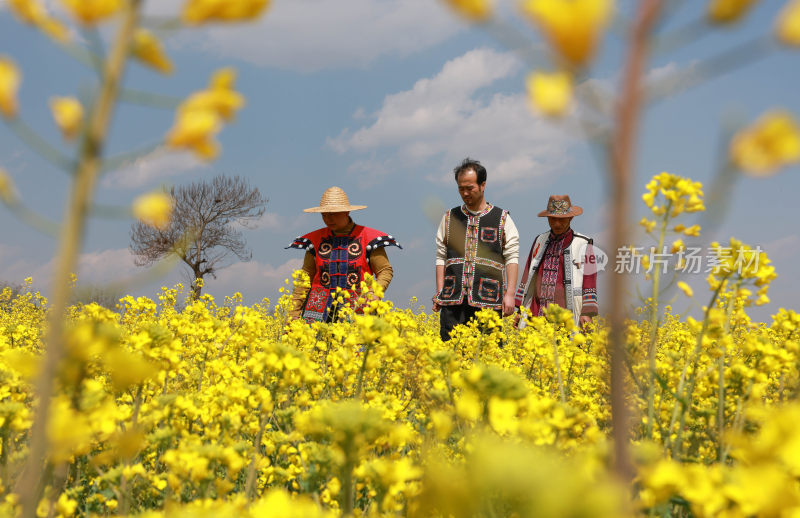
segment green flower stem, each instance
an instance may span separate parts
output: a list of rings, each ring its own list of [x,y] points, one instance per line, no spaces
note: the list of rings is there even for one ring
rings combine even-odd
[[[35,229],[49,236],[56,237],[59,235],[61,228],[58,223],[43,216],[22,204],[19,199],[13,199],[5,203],[11,212],[20,220]]]
[[[258,460],[262,457],[261,450],[261,444],[264,431],[269,417],[269,413],[264,411],[260,405],[259,408],[261,415],[258,431],[254,440],[254,453],[248,468],[245,490],[246,497],[251,500],[255,498],[256,474],[257,472],[256,467]]]
[[[661,271],[659,268],[654,268],[652,288],[650,319],[650,333],[648,347],[648,367],[649,371],[648,390],[648,416],[646,432],[646,437],[652,440],[653,425],[655,414],[655,386],[657,342],[658,334],[658,306]],[[663,249],[667,226],[672,205],[672,201],[669,201],[662,219],[659,231],[659,236],[657,248],[658,254]]]
[[[726,283],[728,277],[724,277],[720,282],[718,286],[714,292],[705,312],[702,327],[697,339],[696,345],[692,357],[692,371],[687,387],[685,381],[689,365],[687,364],[683,369],[676,393],[679,397],[673,413],[669,428],[670,434],[674,427],[675,421],[679,419],[679,424],[676,434],[676,440],[671,446],[673,458],[677,458],[682,449],[682,433],[685,422],[685,418],[686,414],[691,407],[691,401],[697,377],[697,365],[702,349],[702,342],[708,327],[710,312],[721,290]]]
[[[364,354],[363,358],[362,363],[359,370],[358,377],[357,386],[355,396],[356,400],[361,398],[363,387],[363,382],[367,364],[368,356],[371,348],[369,344],[364,344]]]
[[[725,365],[726,349],[723,341],[721,348],[721,354],[718,360],[718,407],[717,411],[718,429],[718,441],[717,448],[719,461],[723,461],[724,455],[724,445],[723,438],[725,426]],[[724,329],[726,334],[730,331],[730,322],[736,301],[736,298],[743,280],[740,276],[731,293],[731,297],[728,301],[726,319],[724,325]]]
[[[29,148],[55,166],[65,171],[73,171],[76,164],[68,157],[42,137],[37,132],[21,119],[18,117],[11,119],[6,119],[8,127],[16,134],[18,138],[26,144]]]
[[[554,362],[555,370],[557,374],[557,381],[560,397],[561,403],[566,403],[566,395],[560,365],[558,349],[557,330],[554,326],[553,339],[553,344]]]
[[[49,330],[46,341],[47,349],[36,384],[39,403],[36,410],[30,434],[30,449],[23,472],[16,484],[15,491],[20,497],[22,518],[35,518],[39,499],[46,481],[46,434],[50,399],[53,393],[57,368],[64,354],[64,314],[70,297],[71,287],[70,277],[76,268],[78,256],[84,235],[86,218],[90,208],[100,165],[100,160],[123,75],[133,34],[137,25],[141,0],[131,0],[124,4],[120,25],[111,51],[105,63],[101,88],[95,102],[87,130],[83,136],[70,197],[67,205],[53,286],[53,294],[49,317]]]

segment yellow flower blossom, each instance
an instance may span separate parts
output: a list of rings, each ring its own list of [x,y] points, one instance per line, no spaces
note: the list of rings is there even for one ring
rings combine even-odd
[[[688,297],[693,297],[693,291],[691,287],[686,283],[680,280],[677,284],[678,288]]]
[[[11,203],[16,200],[16,192],[13,181],[9,174],[2,168],[0,166],[0,198],[6,203]]]
[[[55,97],[50,99],[50,106],[52,115],[64,138],[71,139],[77,135],[81,127],[83,120],[83,108],[81,104],[77,99],[69,97]]]
[[[21,81],[21,75],[16,65],[10,58],[0,55],[0,114],[7,118],[12,118],[16,117],[18,109],[17,94]]]
[[[776,25],[776,35],[779,41],[786,45],[795,47],[800,46],[800,0],[790,0],[781,12],[778,17]]]
[[[747,173],[756,176],[765,176],[773,173],[782,167],[800,161],[800,129],[794,119],[789,113],[781,111],[775,111],[762,116],[753,126],[746,128],[735,135],[731,143],[730,152],[733,163]]]
[[[260,16],[265,9],[269,7],[271,0],[187,0],[183,7],[182,18],[187,24],[200,24],[214,21],[233,22],[248,20]]]
[[[538,25],[549,41],[552,47],[563,59],[574,65],[584,65],[593,55],[605,28],[612,14],[613,0],[523,0],[522,10]]]
[[[643,217],[640,221],[639,224],[641,226],[645,229],[645,231],[649,233],[653,231],[657,223],[656,222]]]
[[[89,25],[97,23],[117,13],[123,7],[123,0],[60,0],[61,2],[73,16],[81,22]]]
[[[548,74],[539,72],[534,72],[527,77],[527,84],[528,96],[534,109],[548,116],[557,117],[563,116],[566,113],[570,106],[572,94],[572,80],[569,74],[565,72],[557,72],[552,74]]]
[[[484,21],[491,17],[492,13],[492,7],[489,0],[445,0],[456,12],[470,20],[478,22]]]
[[[61,22],[49,15],[45,7],[37,0],[9,0],[7,3],[16,16],[23,22],[37,27],[55,40],[65,42],[68,38],[68,29]]]
[[[132,208],[134,216],[139,220],[146,224],[162,230],[166,229],[169,225],[171,218],[173,207],[173,200],[167,193],[161,192],[153,192],[138,197],[134,202]]]
[[[756,3],[756,0],[711,0],[708,6],[707,17],[713,23],[724,24],[731,23],[736,21],[746,14],[749,9]]]
[[[699,237],[701,229],[700,225],[695,224],[683,230],[684,235],[691,237]]]
[[[165,74],[171,74],[173,67],[171,62],[164,51],[163,44],[151,33],[144,29],[138,29],[134,35],[133,50],[133,55],[143,63]]]
[[[167,145],[174,148],[186,148],[192,150],[200,157],[207,160],[215,157],[218,152],[218,144],[212,139],[221,129],[223,120],[231,120],[236,112],[244,103],[243,97],[232,89],[235,78],[234,72],[230,69],[223,69],[216,72],[212,78],[208,89],[193,94],[179,106],[176,116],[176,121],[166,138]]]
[[[670,252],[674,254],[675,253],[685,250],[686,247],[682,239],[678,239],[673,242],[673,243],[671,247],[671,251]]]

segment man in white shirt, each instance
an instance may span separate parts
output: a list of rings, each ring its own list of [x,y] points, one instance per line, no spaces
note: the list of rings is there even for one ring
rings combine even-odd
[[[515,304],[514,298],[518,272],[519,234],[508,212],[484,201],[487,172],[480,162],[467,158],[453,170],[463,204],[448,211],[443,217],[436,235],[436,294],[433,298],[433,311],[440,311],[440,334],[443,341],[449,340],[454,325],[466,323],[479,309],[492,308],[506,317],[514,312]]]

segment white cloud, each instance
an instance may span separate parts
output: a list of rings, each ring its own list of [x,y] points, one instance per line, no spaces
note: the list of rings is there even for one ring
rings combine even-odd
[[[284,225],[283,220],[278,214],[274,213],[265,212],[260,219],[253,224],[252,228],[256,229],[260,229],[275,230],[283,228]]]
[[[328,139],[328,145],[338,152],[373,153],[383,150],[391,152],[389,158],[357,159],[350,169],[352,173],[369,173],[371,178],[440,157],[442,163],[433,167],[438,171],[448,171],[457,161],[466,156],[478,158],[486,165],[493,185],[504,184],[554,173],[565,165],[568,138],[548,121],[533,116],[524,93],[484,95],[484,91],[500,80],[515,77],[521,69],[519,62],[509,53],[502,53],[487,49],[475,49],[446,63],[438,74],[430,78],[421,79],[409,90],[386,96],[380,109],[369,117],[373,122],[355,130],[345,129],[336,137]],[[449,175],[437,174],[429,178],[450,181]]]
[[[444,41],[466,25],[451,13],[442,2],[431,0],[409,0],[397,1],[375,0],[291,0],[274,2],[261,19],[251,23],[228,26],[216,25],[188,32],[179,39],[182,48],[204,53],[212,52],[227,58],[236,58],[263,66],[272,66],[305,72],[342,67],[362,67],[384,55],[409,55]],[[151,11],[161,14],[176,12],[176,0],[162,1]]]
[[[293,258],[276,267],[256,261],[242,262],[235,263],[219,271],[216,279],[209,278],[205,285],[217,296],[230,295],[237,291],[244,293],[255,300],[265,297],[276,298],[278,288],[285,285],[283,280],[291,278],[292,272],[302,267],[303,258]]]
[[[189,152],[176,152],[160,147],[152,152],[139,158],[128,164],[108,174],[103,181],[103,186],[113,188],[136,188],[151,184],[170,176],[176,176],[193,170],[208,167]]]
[[[656,98],[664,98],[673,96],[694,85],[699,79],[697,67],[699,62],[695,60],[684,66],[682,66],[675,62],[671,62],[665,65],[649,70],[645,79],[645,83],[648,87],[650,95]]]

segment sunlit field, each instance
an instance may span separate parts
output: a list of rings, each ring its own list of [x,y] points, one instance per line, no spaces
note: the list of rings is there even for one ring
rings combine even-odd
[[[628,433],[637,474],[628,487],[612,476],[607,331],[602,321],[584,331],[575,330],[571,314],[555,306],[520,332],[490,311],[457,330],[448,344],[438,338],[438,316],[418,307],[398,311],[389,301],[373,300],[364,311],[329,325],[286,320],[289,297],[244,307],[236,296],[217,302],[208,294],[193,302],[180,288],[162,289],[158,299],[124,297],[115,311],[94,304],[70,306],[66,341],[67,357],[60,367],[46,436],[52,464],[39,516],[109,515],[288,516],[624,516],[675,515],[716,516],[788,516],[800,509],[800,442],[798,392],[798,313],[782,310],[768,323],[751,322],[746,311],[750,292],[741,288],[742,276],[730,274],[723,287],[713,285],[715,298],[704,320],[681,319],[667,309],[656,330],[647,318],[629,321],[626,328],[628,404],[634,416]],[[41,358],[47,301],[26,290],[15,298],[7,288],[0,298],[0,420],[3,515],[14,515],[13,488],[25,457],[35,397],[31,385]],[[648,350],[655,351],[653,376],[649,376]]]

